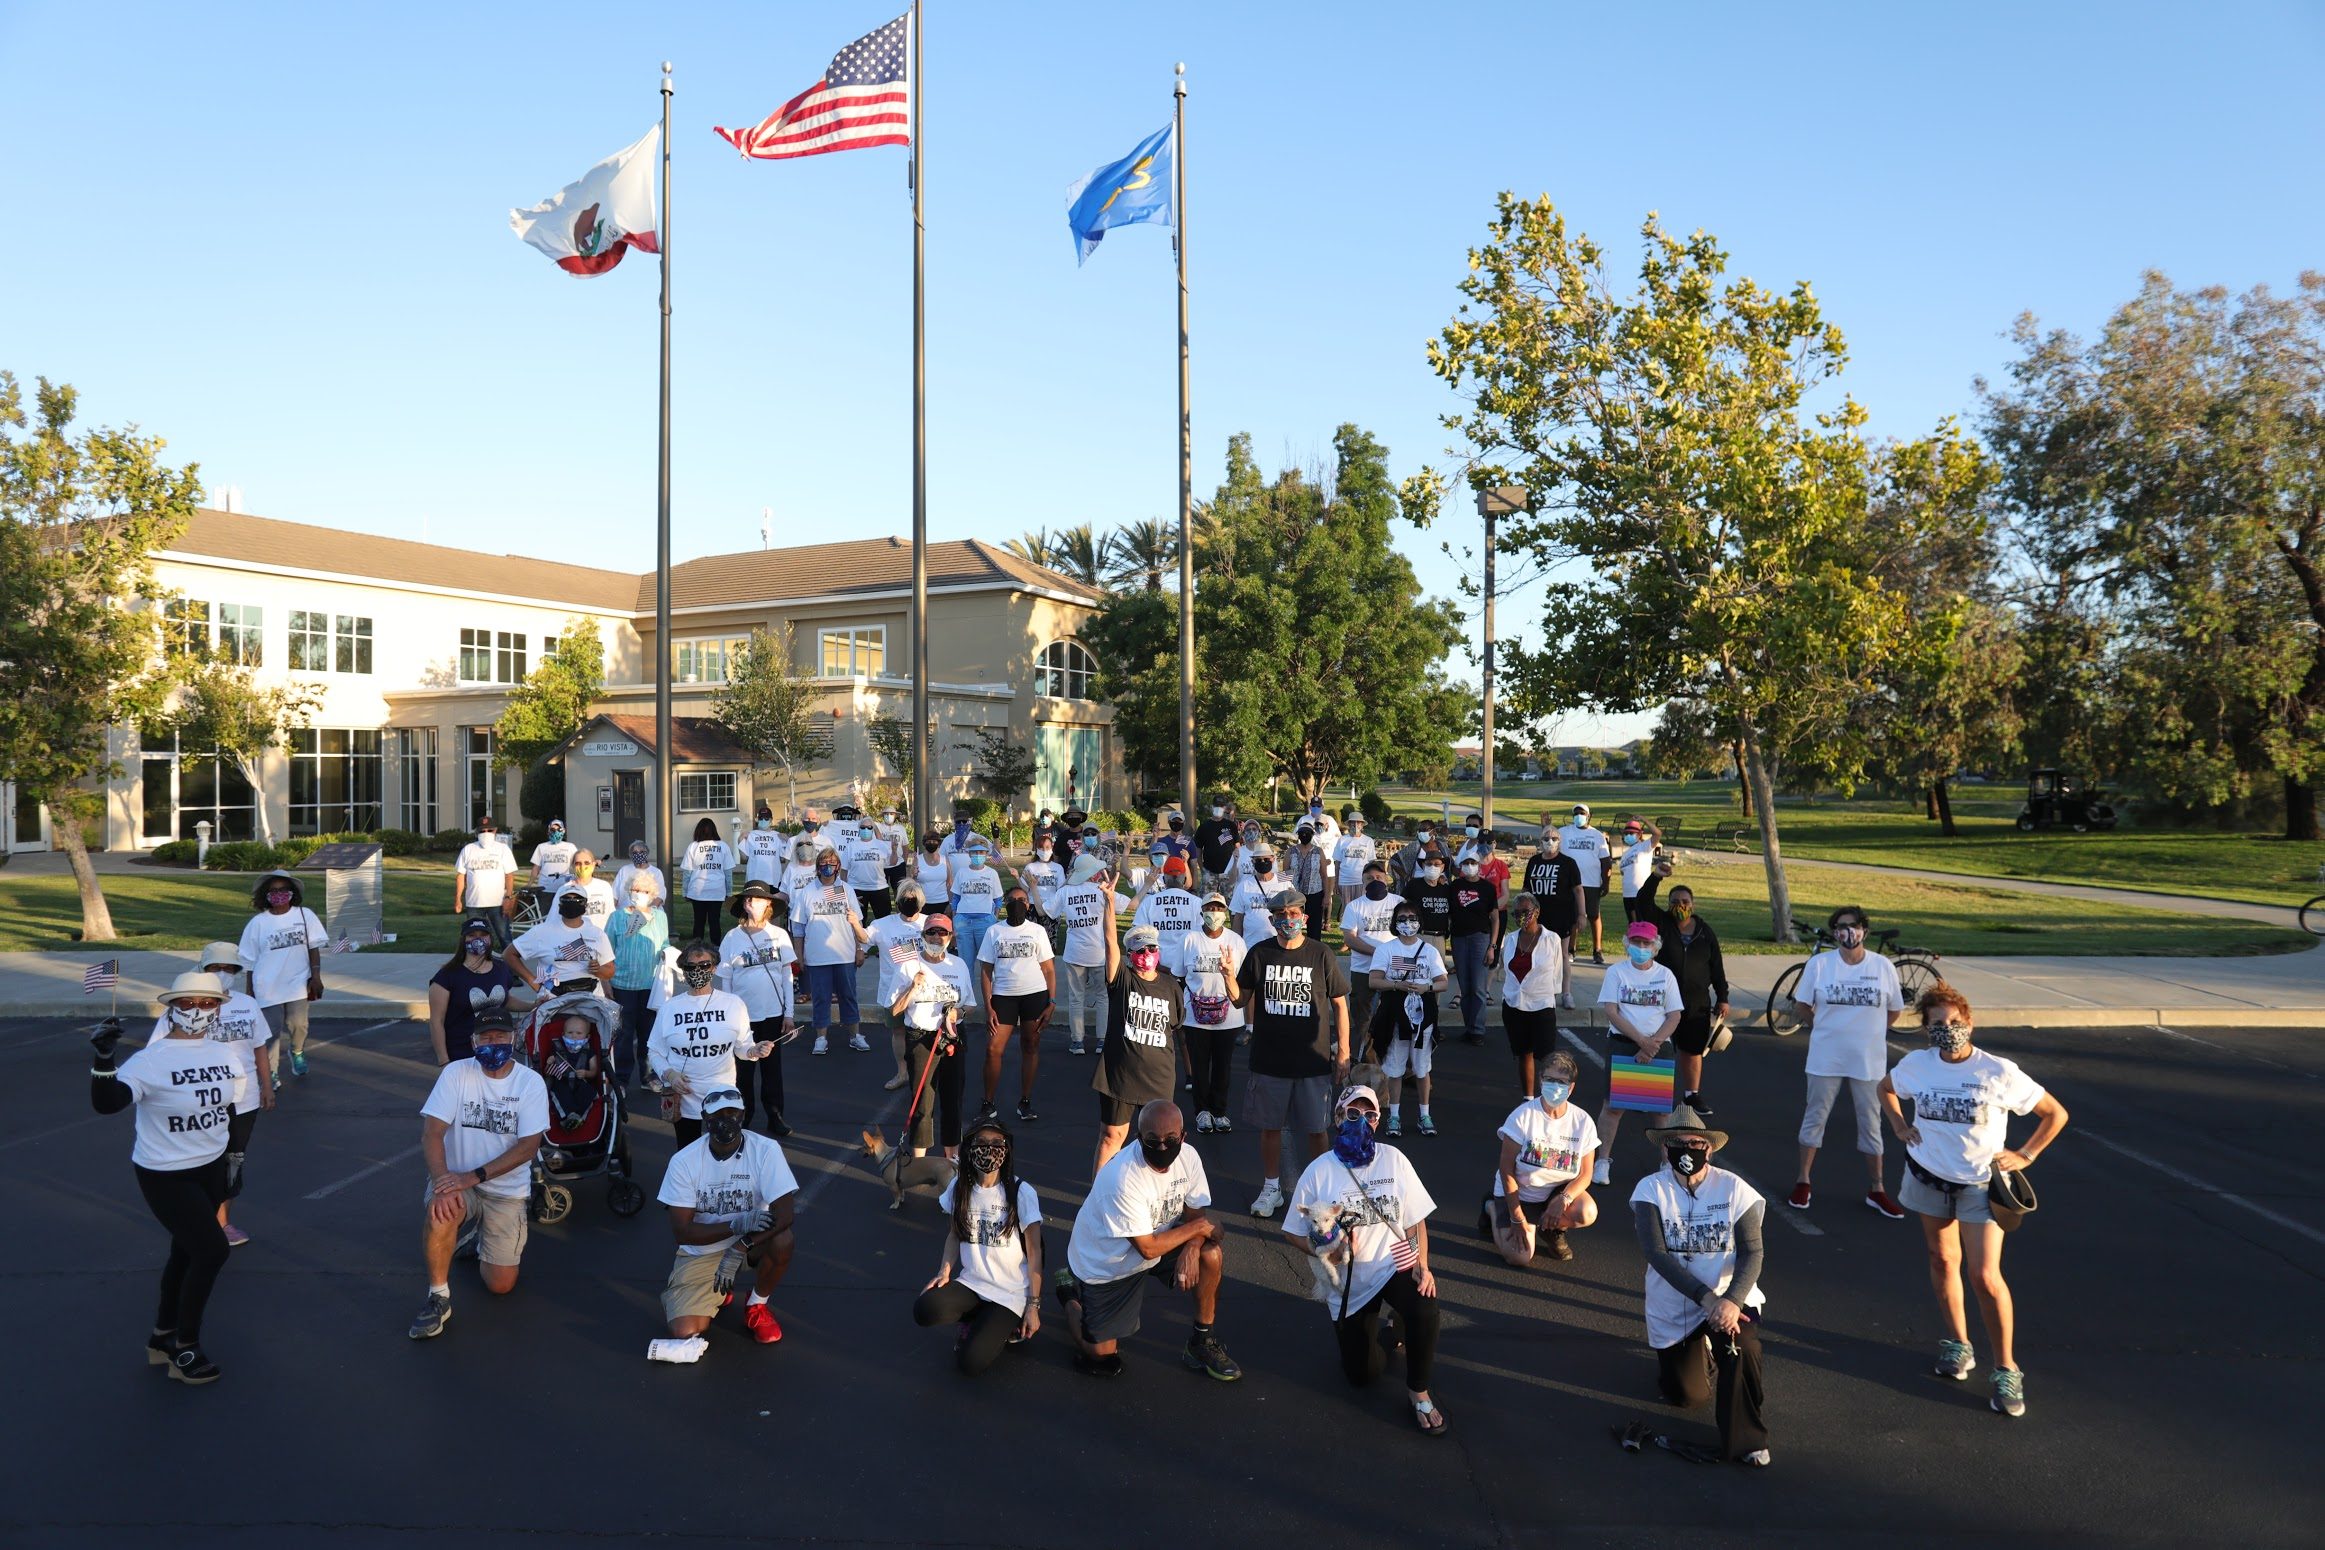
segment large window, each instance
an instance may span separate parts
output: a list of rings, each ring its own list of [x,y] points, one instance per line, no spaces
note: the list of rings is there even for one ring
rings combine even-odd
[[[511,684],[522,682],[527,674],[527,636],[520,632],[463,629],[460,633],[459,678],[463,682]]]
[[[216,643],[217,653],[224,660],[255,668],[263,665],[263,611],[259,606],[221,603],[217,606]]]
[[[369,675],[372,671],[372,620],[368,617],[335,615],[333,629],[334,659],[335,670],[341,673]]]
[[[1095,658],[1078,642],[1066,640],[1052,643],[1043,650],[1037,662],[1035,676],[1035,693],[1040,696],[1089,700],[1093,695],[1096,672]]]
[[[736,809],[737,775],[729,770],[693,773],[680,773],[677,778],[677,799],[679,811],[693,813],[723,813]]]
[[[820,675],[827,677],[874,677],[882,675],[886,670],[885,625],[860,625],[820,630]]]
[[[676,683],[722,683],[727,681],[730,667],[736,664],[748,641],[748,637],[724,637],[673,641],[672,646],[672,677]]]
[[[491,727],[472,727],[465,730],[465,744],[463,756],[463,781],[467,810],[467,827],[473,831],[483,818],[493,813],[494,775],[492,763],[494,733]]]
[[[294,835],[376,830],[381,824],[381,742],[378,730],[323,728],[291,733],[289,832]]]
[[[438,826],[439,789],[437,728],[430,727],[397,729],[394,734],[399,780],[398,827],[424,835],[435,833]]]
[[[197,839],[196,824],[208,820],[213,843],[257,838],[255,796],[251,786],[238,767],[212,750],[181,750],[175,735],[147,733],[141,737],[142,833],[147,840]]]

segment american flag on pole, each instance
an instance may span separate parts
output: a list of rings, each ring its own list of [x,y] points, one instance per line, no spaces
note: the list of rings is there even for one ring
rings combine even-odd
[[[85,969],[83,977],[84,994],[91,994],[100,989],[114,988],[118,985],[119,975],[118,960],[109,959],[91,965]]]
[[[755,126],[742,129],[715,128],[715,133],[735,146],[744,158],[786,159],[860,148],[910,144],[908,28],[909,16],[902,16],[848,45],[833,57],[822,78]]]

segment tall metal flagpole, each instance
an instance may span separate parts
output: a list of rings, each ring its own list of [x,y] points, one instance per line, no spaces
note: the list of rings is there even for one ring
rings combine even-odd
[[[922,99],[922,4],[914,0],[911,24],[911,86],[912,120],[910,171],[913,229],[913,618],[911,634],[913,659],[913,776],[911,822],[923,833],[932,825],[928,689],[925,395],[925,240]]]
[[[661,260],[659,434],[656,554],[656,755],[653,765],[655,822],[661,836],[660,850],[669,876],[676,876],[677,842],[674,807],[671,659],[671,274],[670,239],[672,66],[666,60],[662,66],[662,152],[659,251]]]
[[[1197,777],[1194,743],[1194,692],[1195,652],[1192,604],[1194,585],[1192,546],[1192,454],[1185,193],[1186,171],[1184,138],[1185,66],[1181,61],[1174,70],[1173,191],[1174,241],[1177,263],[1180,468],[1179,540],[1180,556],[1180,717],[1181,809],[1192,824],[1197,810]]]

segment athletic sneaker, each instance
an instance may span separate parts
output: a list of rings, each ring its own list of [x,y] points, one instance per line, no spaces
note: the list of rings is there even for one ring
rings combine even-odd
[[[1038,1115],[1029,1097],[1020,1100],[1016,1107],[1016,1117],[1022,1123],[1033,1123],[1038,1121]]]
[[[407,1330],[409,1338],[416,1340],[432,1338],[442,1333],[451,1313],[451,1300],[448,1295],[430,1292],[422,1308]]]
[[[1993,1410],[2011,1418],[2023,1417],[2026,1409],[2023,1392],[2023,1373],[2018,1369],[1996,1368],[1991,1375],[1993,1390],[1990,1405]]]
[[[1249,1212],[1254,1216],[1264,1218],[1270,1217],[1285,1204],[1278,1180],[1271,1178],[1250,1205]]]
[[[1884,1189],[1876,1189],[1868,1192],[1863,1200],[1867,1207],[1892,1220],[1903,1220],[1906,1213]]]
[[[304,1051],[291,1053],[290,1061],[291,1069],[294,1076],[303,1077],[308,1073],[308,1063]]]
[[[217,1380],[221,1375],[220,1369],[204,1355],[195,1343],[180,1344],[173,1341],[168,1351],[168,1374],[172,1380],[195,1386],[200,1386]]]
[[[745,1328],[759,1344],[772,1344],[780,1341],[784,1334],[768,1303],[747,1305],[744,1317]]]
[[[1812,1198],[1812,1187],[1807,1181],[1796,1183],[1786,1200],[1786,1204],[1792,1208],[1804,1211],[1810,1209]]]
[[[1595,1163],[1593,1171],[1593,1184],[1597,1187],[1606,1187],[1611,1185],[1611,1159],[1602,1154]]]
[[[1213,1132],[1213,1118],[1207,1110],[1198,1112],[1196,1127],[1198,1133],[1208,1134]]]
[[[815,1056],[826,1056],[829,1052],[829,1041],[827,1036],[820,1034],[815,1038],[810,1053]]]
[[[1388,1118],[1385,1135],[1389,1139],[1399,1139],[1403,1134],[1401,1117],[1393,1114]]]
[[[1761,1448],[1748,1453],[1740,1458],[1737,1462],[1748,1467],[1767,1467],[1773,1462],[1769,1448]]]
[[[1966,1380],[1975,1369],[1975,1355],[1973,1347],[1967,1342],[1947,1338],[1940,1341],[1937,1361],[1934,1370],[1936,1375],[1957,1382]]]
[[[229,1224],[223,1228],[225,1238],[231,1248],[245,1245],[252,1240],[248,1234],[235,1225]]]
[[[1204,1373],[1217,1380],[1231,1382],[1240,1379],[1243,1370],[1227,1353],[1215,1335],[1192,1337],[1182,1355],[1182,1362],[1189,1370]]]
[[[848,1047],[851,1051],[860,1052],[869,1052],[871,1048],[870,1043],[860,1031],[849,1036]]]

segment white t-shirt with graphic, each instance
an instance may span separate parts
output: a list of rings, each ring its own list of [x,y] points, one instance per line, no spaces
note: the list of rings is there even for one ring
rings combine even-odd
[[[698,1226],[725,1221],[739,1230],[718,1242],[678,1244],[677,1253],[684,1258],[724,1252],[740,1235],[739,1227],[800,1187],[779,1143],[768,1136],[746,1129],[739,1150],[724,1160],[713,1155],[709,1136],[702,1136],[676,1151],[670,1159],[656,1199],[664,1205],[693,1209]]]
[[[996,997],[1027,995],[1050,988],[1039,966],[1054,957],[1047,928],[1028,921],[1023,925],[995,924],[984,936],[978,954],[979,961],[989,969],[992,977],[992,992]]]
[[[1611,1027],[1644,1038],[1652,1037],[1671,1013],[1682,1010],[1681,987],[1672,971],[1656,962],[1639,969],[1625,959],[1605,969],[1599,1001]]]
[[[1029,1299],[1024,1232],[1038,1232],[1043,1220],[1035,1187],[1019,1180],[1015,1224],[1009,1223],[1002,1189],[997,1185],[972,1185],[969,1202],[970,1232],[958,1245],[958,1265],[953,1279],[986,1301],[1003,1306],[1022,1315]],[[959,1182],[958,1178],[939,1196],[938,1207],[952,1220]]]
[[[509,878],[515,874],[517,866],[512,853],[498,842],[471,841],[460,850],[455,865],[456,872],[464,879],[463,909],[480,910],[500,907],[506,899]]]
[[[1807,1074],[1877,1081],[1886,1069],[1886,1039],[1893,1015],[1903,1009],[1902,993],[1892,961],[1868,948],[1859,964],[1847,964],[1838,950],[1821,952],[1809,960],[1791,996],[1814,1009],[1805,1067]]]
[[[1161,966],[1175,975],[1182,973],[1183,964],[1182,949],[1184,935],[1200,929],[1200,899],[1184,888],[1165,887],[1148,894],[1139,901],[1133,916],[1133,926],[1152,926],[1158,931]]]
[[[2046,1091],[2011,1060],[1976,1049],[1963,1061],[1949,1063],[1933,1048],[1924,1048],[1905,1055],[1889,1075],[1898,1098],[1913,1105],[1912,1122],[1921,1139],[1907,1148],[1914,1161],[1942,1180],[1975,1186],[1989,1182],[1993,1157],[2005,1147],[2008,1116],[2033,1113]]]
[[[487,1166],[528,1137],[545,1134],[550,1120],[544,1080],[530,1068],[513,1063],[498,1077],[487,1075],[473,1058],[452,1061],[443,1068],[420,1112],[447,1125],[442,1144],[448,1172],[456,1176]],[[519,1167],[475,1186],[485,1194],[522,1199],[530,1193],[529,1169]]]
[[[1229,987],[1248,952],[1243,936],[1232,930],[1223,930],[1214,938],[1199,930],[1187,934],[1181,941],[1182,981],[1186,998],[1185,1021],[1190,1028],[1242,1028],[1246,1021],[1243,1010],[1229,998]],[[1202,1022],[1197,1017],[1196,997],[1215,998],[1225,1003],[1218,1021]]]
[[[1601,1143],[1593,1118],[1580,1104],[1568,1101],[1562,1114],[1553,1115],[1537,1098],[1518,1105],[1504,1120],[1496,1134],[1518,1145],[1514,1168],[1521,1203],[1536,1204],[1546,1201],[1557,1187],[1578,1176],[1588,1155]],[[1492,1192],[1497,1198],[1505,1193],[1502,1176],[1497,1169]]]
[[[295,905],[280,915],[263,911],[252,916],[241,935],[238,952],[241,963],[252,972],[252,997],[263,1007],[305,999],[310,972],[308,949],[326,953],[331,948],[324,924],[314,910]]]
[[[649,1042],[649,1066],[657,1072],[673,1073],[680,1079],[680,1117],[699,1119],[701,1095],[718,1087],[736,1084],[738,1048],[752,1044],[749,1010],[739,997],[714,987],[699,995],[682,994],[669,998],[660,1009]]]
[[[1556,831],[1562,853],[1573,859],[1581,874],[1581,884],[1586,888],[1602,888],[1605,882],[1605,872],[1611,853],[1607,836],[1582,822],[1571,822]]]
[[[793,964],[798,958],[787,932],[774,926],[748,927],[739,924],[727,932],[718,948],[721,961],[717,984],[742,1000],[753,1022],[794,1015]]]
[[[810,965],[854,964],[859,947],[853,926],[861,917],[861,903],[853,888],[842,881],[828,885],[818,884],[801,891],[793,901],[792,928],[801,938],[804,961]]]
[[[1700,1183],[1691,1191],[1667,1166],[1640,1179],[1629,1200],[1653,1204],[1661,1214],[1664,1246],[1700,1284],[1723,1295],[1733,1278],[1736,1263],[1735,1224],[1764,1197],[1737,1175],[1715,1166],[1707,1169]],[[1678,1343],[1705,1321],[1700,1306],[1670,1285],[1651,1265],[1645,1270],[1645,1316],[1649,1344],[1660,1351]],[[1756,1284],[1746,1302],[1752,1309],[1764,1305],[1764,1292]]]
[[[1051,913],[1067,927],[1062,959],[1070,965],[1102,968],[1106,961],[1105,924],[1109,913],[1119,913],[1119,897],[1089,881],[1067,884],[1053,894]]]
[[[1283,1224],[1285,1233],[1305,1239],[1313,1224],[1311,1212],[1321,1206],[1336,1205],[1341,1209],[1336,1224],[1343,1234],[1353,1233],[1347,1305],[1352,1313],[1365,1307],[1395,1275],[1394,1246],[1432,1213],[1436,1205],[1410,1161],[1396,1146],[1377,1144],[1372,1162],[1353,1170],[1329,1150],[1312,1161],[1302,1173],[1287,1204]],[[1326,1310],[1336,1319],[1340,1310],[1336,1303]]]
[[[1212,1202],[1205,1169],[1193,1146],[1183,1144],[1168,1171],[1158,1172],[1147,1163],[1142,1147],[1134,1140],[1101,1168],[1075,1220],[1068,1247],[1068,1263],[1075,1276],[1084,1283],[1103,1284],[1145,1272],[1161,1260],[1140,1255],[1130,1239],[1155,1234],[1178,1225],[1187,1206],[1205,1208]]]
[[[905,1027],[918,1032],[933,1032],[941,1026],[946,1009],[954,1007],[969,1008],[977,1003],[968,964],[954,954],[933,962],[918,953],[911,961],[897,968],[898,993],[908,983],[913,993],[904,1010]]]
[[[136,1099],[132,1160],[137,1166],[156,1171],[182,1171],[209,1163],[226,1149],[230,1119],[237,1102],[255,1102],[255,1094],[246,1094],[246,1079],[232,1055],[209,1039],[156,1039],[124,1060],[114,1074]]]

